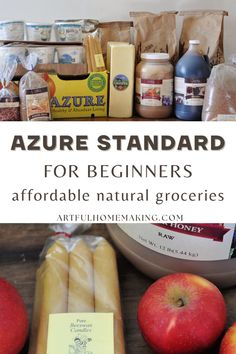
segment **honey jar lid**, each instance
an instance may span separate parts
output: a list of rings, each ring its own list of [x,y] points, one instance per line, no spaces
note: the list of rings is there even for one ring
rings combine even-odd
[[[141,55],[141,59],[158,60],[169,60],[170,58],[169,54],[167,53],[142,53]]]

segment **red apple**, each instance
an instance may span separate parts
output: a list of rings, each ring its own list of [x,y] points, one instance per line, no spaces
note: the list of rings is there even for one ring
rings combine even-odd
[[[28,335],[28,319],[26,309],[22,299],[16,288],[9,283],[5,279],[0,278],[0,354],[19,354],[19,353],[23,347]]]
[[[236,321],[227,331],[221,343],[220,349],[220,353],[218,354],[235,354],[236,352]]]
[[[223,296],[216,286],[207,280],[199,276],[185,273],[178,273],[163,277],[154,283],[146,292],[140,302],[138,308],[138,322],[144,338],[154,351],[160,354],[191,354],[200,353],[206,350],[214,344],[224,329],[226,321],[226,308]]]

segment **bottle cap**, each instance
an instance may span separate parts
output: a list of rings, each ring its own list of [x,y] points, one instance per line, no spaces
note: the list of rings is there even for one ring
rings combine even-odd
[[[189,40],[189,44],[198,45],[200,44],[200,41],[198,40]]]
[[[141,55],[141,59],[159,60],[169,60],[170,58],[169,54],[167,53],[142,53]]]

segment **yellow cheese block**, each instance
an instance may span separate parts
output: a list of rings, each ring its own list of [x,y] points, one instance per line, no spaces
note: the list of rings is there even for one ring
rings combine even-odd
[[[108,60],[110,63],[110,90],[109,113],[109,117],[126,118],[132,117],[133,111],[133,104],[134,82],[135,56],[135,48],[133,44],[128,44],[114,43],[110,42],[109,45],[110,47],[108,51],[110,57]]]

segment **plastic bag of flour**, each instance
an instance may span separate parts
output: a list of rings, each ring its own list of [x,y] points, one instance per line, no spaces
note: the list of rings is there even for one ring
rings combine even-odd
[[[27,120],[34,121],[49,120],[51,119],[50,102],[49,90],[48,83],[38,74],[33,71],[37,63],[37,54],[31,53],[22,61],[22,65],[29,71],[21,78],[19,86],[19,91],[21,107],[21,120]]]
[[[19,97],[16,93],[11,86],[11,81],[15,74],[17,67],[17,63],[16,59],[2,57],[0,61],[0,80],[1,84],[0,95],[0,121],[16,121],[20,120],[20,110]]]
[[[212,69],[211,75],[207,83],[205,96],[202,114],[202,120],[207,121],[236,121],[236,59],[236,55],[233,55],[230,59],[230,64],[220,64],[216,66]]]

